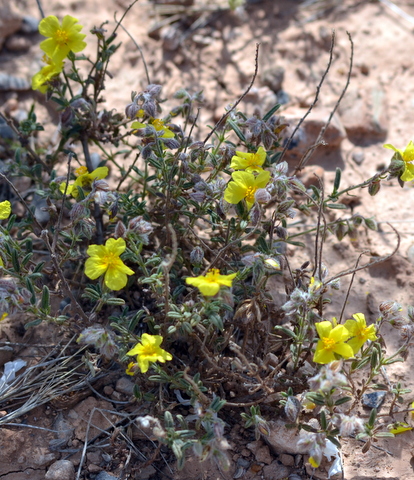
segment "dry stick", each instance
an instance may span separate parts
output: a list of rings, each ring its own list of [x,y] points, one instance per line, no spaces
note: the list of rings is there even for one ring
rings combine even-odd
[[[322,280],[322,275],[321,264],[324,236],[326,232],[326,222],[325,218],[323,214],[324,194],[324,186],[322,181],[320,177],[315,174],[319,182],[321,193],[321,197],[318,209],[317,223],[315,241],[315,263],[313,272],[311,276],[315,276],[317,270],[319,269],[319,279]],[[322,216],[324,220],[324,229],[323,236],[321,240],[321,246],[318,250],[319,238],[320,223]]]
[[[331,45],[329,53],[329,59],[328,64],[317,87],[316,88],[316,92],[314,100],[306,113],[301,119],[295,128],[293,132],[289,138],[286,144],[278,161],[281,162],[293,138],[303,122],[310,113],[317,102],[319,97],[319,93],[326,76],[330,69],[332,63],[333,55],[333,50],[335,42],[335,30],[332,30]]]
[[[147,66],[143,52],[141,48],[126,28],[120,23],[122,20],[118,23],[116,17],[116,11],[114,14],[114,19],[119,25],[126,33],[132,41],[140,53],[144,66],[148,84],[149,86],[151,83],[150,78]]]
[[[55,228],[55,232],[53,236],[52,247],[52,248],[55,252],[56,249],[58,237],[60,230],[60,226],[62,221],[65,201],[66,199],[70,176],[70,168],[71,164],[72,154],[68,154],[67,170],[67,174],[65,188],[63,194],[62,202],[57,224]]]
[[[27,150],[35,162],[40,163],[45,169],[48,173],[50,172],[50,168],[48,166],[35,152],[31,147],[28,142],[28,140],[23,137],[21,133],[15,126],[12,119],[8,118],[2,113],[0,111],[0,117],[4,119],[3,120],[7,122],[8,125],[18,137],[19,141],[23,147]]]
[[[97,244],[99,245],[103,244],[104,233],[103,216],[101,209],[98,203],[94,202],[94,210],[93,215],[95,220],[97,233]],[[87,168],[89,172],[93,172],[93,167],[91,158],[89,150],[88,139],[86,135],[82,134],[80,138],[85,158]]]
[[[27,212],[32,219],[38,230],[34,232],[37,237],[40,238],[40,235],[43,229],[42,225],[40,224],[30,209],[26,202],[23,198],[20,193],[15,187],[14,185],[4,174],[0,173],[0,177],[4,179],[13,190],[15,194],[19,197],[19,199],[25,208]]]
[[[249,92],[252,87],[257,76],[258,70],[258,59],[260,43],[256,43],[255,64],[255,70],[251,82],[246,90],[239,98],[236,102],[231,109],[224,113],[217,123],[215,125],[209,134],[208,134],[203,143],[205,145],[210,138],[218,128],[221,124],[227,117],[238,105],[244,98]]]
[[[351,35],[348,31],[347,33],[351,46],[350,65],[349,67],[346,85],[342,91],[340,96],[329,116],[327,122],[321,130],[318,136],[314,145],[310,147],[301,160],[298,167],[295,169],[295,173],[302,169],[306,164],[309,159],[312,155],[316,148],[323,142],[322,138],[342,100],[348,88],[350,81],[353,66],[354,46]]]
[[[386,261],[396,254],[400,246],[400,236],[398,232],[391,224],[387,222],[387,223],[397,236],[397,245],[395,249],[388,255],[384,257],[381,257],[365,264],[360,267],[347,270],[336,275],[324,282],[325,286],[335,280],[358,271],[363,270],[372,266]]]
[[[169,311],[169,286],[170,280],[169,273],[176,259],[178,250],[178,246],[177,237],[174,229],[170,223],[169,223],[167,227],[171,234],[172,242],[172,250],[171,254],[167,256],[166,260],[164,260],[161,264],[164,274],[164,289],[165,305],[164,307],[166,317]]]
[[[40,0],[36,0],[37,5],[41,16],[43,18],[45,18],[45,15],[42,7],[41,2]]]
[[[116,190],[119,191],[121,185],[129,175],[132,170],[133,169],[141,154],[141,150],[136,156],[134,161],[133,162],[130,166],[128,170],[120,180],[117,186]]]
[[[65,277],[59,265],[56,252],[50,244],[48,236],[48,230],[42,230],[40,236],[44,241],[50,253],[51,258],[57,274],[62,283],[65,294],[70,298],[74,305],[77,311],[82,318],[84,320],[88,322],[89,318],[84,311],[73,294]]]
[[[339,324],[341,324],[342,319],[343,315],[346,305],[354,280],[356,274],[355,270],[352,275],[350,283],[347,292],[346,296],[344,300],[343,305],[339,319]],[[369,254],[369,250],[366,250],[361,253],[358,258],[355,265],[355,268],[357,268],[359,263],[361,259],[364,254]]]

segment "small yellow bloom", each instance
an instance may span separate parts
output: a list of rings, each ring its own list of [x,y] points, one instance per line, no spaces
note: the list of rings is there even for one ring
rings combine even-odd
[[[232,204],[238,204],[241,200],[245,199],[249,211],[255,202],[255,192],[261,188],[265,188],[270,178],[270,172],[266,171],[262,171],[256,176],[252,173],[242,171],[232,172],[232,180],[228,185],[224,193],[224,200]]]
[[[260,146],[256,153],[248,153],[236,151],[236,155],[232,157],[231,162],[230,168],[237,170],[244,170],[247,172],[262,172],[263,170],[262,166],[266,159],[266,151]]]
[[[160,347],[164,337],[157,335],[152,335],[144,333],[141,337],[140,342],[126,354],[129,356],[133,356],[137,355],[137,362],[142,373],[147,373],[150,364],[158,361],[162,363],[172,360],[172,355]],[[128,366],[127,373],[132,371],[134,364],[131,362]]]
[[[175,134],[166,126],[162,120],[154,118],[153,118],[148,122],[155,128],[156,132],[161,131],[165,132],[161,136],[160,138],[174,138]],[[138,129],[142,129],[147,127],[147,125],[143,123],[138,122],[134,122],[131,124],[131,128]]]
[[[53,60],[45,55],[43,58],[46,64],[41,70],[32,77],[32,90],[38,90],[42,93],[45,93],[47,91],[48,87],[47,83],[54,77],[58,75],[62,72],[64,64],[63,61],[54,62]]]
[[[350,319],[347,320],[344,325],[349,332],[352,338],[347,342],[352,348],[355,355],[358,352],[366,341],[369,340],[373,341],[377,340],[375,325],[367,326],[364,314],[358,313],[353,315],[354,320]]]
[[[39,33],[48,38],[40,43],[40,47],[54,62],[58,63],[63,61],[70,51],[79,52],[83,50],[86,46],[86,44],[83,40],[87,35],[79,33],[83,26],[79,24],[77,19],[69,15],[64,16],[61,25],[56,17],[52,15],[43,19],[39,25]]]
[[[4,200],[6,201],[0,202],[0,220],[2,220],[6,219],[10,216],[11,212],[11,204],[8,200]]]
[[[3,321],[8,315],[7,311],[6,313],[5,311],[0,317],[0,321]]]
[[[311,457],[313,456],[309,457],[309,461],[310,465],[314,468],[318,468],[320,463],[313,457]]]
[[[337,325],[333,328],[332,322],[327,321],[323,321],[315,324],[316,329],[319,335],[320,339],[317,344],[313,359],[314,363],[327,364],[336,360],[335,353],[345,358],[353,357],[353,350],[351,346],[345,343],[350,337],[350,334],[344,325]]]
[[[404,422],[397,422],[393,424],[388,426],[390,432],[396,435],[400,434],[413,429],[413,427],[408,424]]]
[[[411,140],[404,151],[397,148],[390,144],[383,145],[384,148],[390,149],[398,153],[401,157],[401,158],[405,163],[405,168],[404,172],[400,177],[402,181],[409,181],[414,180],[414,164],[412,163],[414,160],[414,144]]]
[[[231,287],[233,279],[236,277],[237,273],[226,275],[221,275],[219,269],[214,268],[209,270],[205,276],[191,277],[186,278],[187,285],[191,285],[197,287],[203,295],[208,296],[213,296],[217,294],[221,286]]]
[[[71,194],[75,199],[79,193],[77,188],[75,188],[79,186],[83,189],[90,189],[94,179],[103,179],[107,177],[108,173],[108,167],[99,167],[89,174],[87,168],[82,166],[75,170],[75,175],[77,175],[77,178],[74,183],[68,185],[66,192],[69,196]],[[66,183],[64,182],[60,184],[59,190],[63,193],[65,193]]]
[[[117,239],[109,238],[105,245],[90,245],[86,253],[90,256],[85,263],[85,273],[87,277],[93,280],[105,274],[104,282],[107,287],[112,290],[120,290],[126,286],[127,282],[127,275],[133,275],[134,271],[127,267],[119,257],[125,251],[126,247],[125,240],[121,238]]]

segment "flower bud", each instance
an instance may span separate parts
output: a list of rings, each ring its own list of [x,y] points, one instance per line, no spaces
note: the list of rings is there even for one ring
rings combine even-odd
[[[204,253],[203,249],[199,246],[197,246],[191,251],[190,256],[190,260],[192,264],[196,266],[201,265],[202,262],[204,257]]]
[[[381,180],[377,180],[370,183],[368,187],[368,191],[371,196],[375,196],[379,191],[381,186],[380,181]]]
[[[118,221],[115,227],[114,234],[115,234],[115,238],[124,238],[126,233],[126,227],[122,221]]]
[[[255,193],[255,198],[256,202],[264,204],[268,203],[271,199],[272,198],[270,193],[264,188],[259,188]]]
[[[70,218],[73,222],[79,221],[79,220],[88,216],[90,212],[89,211],[85,206],[80,203],[75,203],[77,204],[74,204],[69,214]]]
[[[125,114],[128,118],[132,119],[136,118],[136,116],[140,108],[135,102],[128,104],[127,107],[125,109]]]
[[[261,212],[260,208],[256,203],[251,210],[249,215],[250,221],[253,225],[257,225],[261,217]]]

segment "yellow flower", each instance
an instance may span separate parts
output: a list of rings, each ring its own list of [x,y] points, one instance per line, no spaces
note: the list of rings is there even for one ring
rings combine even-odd
[[[236,155],[232,157],[231,162],[230,168],[237,170],[244,170],[247,172],[262,172],[263,170],[262,165],[264,164],[266,157],[266,151],[261,146],[256,153],[247,153],[236,151]]]
[[[160,344],[163,342],[163,337],[158,335],[152,335],[144,333],[141,337],[140,342],[126,354],[129,356],[137,355],[137,362],[142,373],[146,373],[148,371],[150,363],[158,362],[165,363],[173,358],[171,354],[160,348]],[[133,364],[128,364],[127,374],[128,370],[132,373]]]
[[[40,48],[56,63],[62,62],[70,51],[79,52],[83,50],[86,46],[86,43],[82,40],[87,36],[78,32],[84,27],[76,22],[79,20],[69,15],[64,16],[61,25],[56,17],[52,15],[43,19],[39,25],[39,32],[44,36],[49,38],[40,43]]]
[[[409,181],[414,180],[414,164],[412,163],[414,160],[414,144],[411,140],[404,151],[397,148],[390,144],[383,145],[384,148],[390,149],[398,153],[401,157],[401,158],[405,163],[405,168],[404,172],[400,177],[402,181]]]
[[[394,434],[395,435],[400,434],[413,429],[413,427],[408,424],[404,422],[397,422],[393,424],[388,426],[390,432]]]
[[[133,275],[134,271],[127,267],[119,257],[126,250],[126,244],[124,239],[120,238],[116,240],[111,238],[107,240],[105,246],[101,245],[90,245],[86,253],[90,256],[85,263],[85,273],[87,277],[93,280],[105,274],[104,282],[107,287],[112,290],[120,290],[126,286],[127,282],[127,275]]]
[[[237,273],[226,275],[221,275],[219,269],[214,268],[209,270],[205,276],[191,277],[186,278],[187,285],[191,285],[197,287],[203,295],[208,296],[213,296],[217,294],[221,285],[231,287],[233,279],[236,277]]]
[[[320,463],[317,459],[311,456],[309,458],[309,462],[312,467],[314,468],[318,468]]]
[[[149,122],[155,129],[157,132],[162,130],[164,132],[162,136],[159,138],[174,138],[175,136],[173,132],[166,126],[162,120],[154,118],[152,118]],[[142,129],[147,127],[147,125],[139,122],[134,122],[131,124],[131,128],[138,129]]]
[[[224,193],[224,200],[232,204],[238,204],[243,199],[245,199],[249,211],[255,202],[255,192],[261,188],[265,188],[270,178],[270,172],[266,171],[263,171],[256,176],[251,173],[242,171],[232,172],[232,179],[234,180],[229,183]]]
[[[63,61],[55,62],[50,58],[45,55],[44,60],[46,64],[41,70],[32,77],[32,90],[38,90],[42,93],[46,92],[48,88],[47,82],[48,82],[54,77],[62,72],[64,64]]]
[[[336,360],[335,353],[345,358],[353,357],[353,348],[344,342],[350,338],[350,334],[344,325],[337,325],[333,328],[332,322],[327,321],[323,321],[315,324],[316,329],[319,335],[320,339],[317,344],[313,360],[316,363],[327,364]]]
[[[75,170],[75,175],[77,175],[77,178],[73,184],[69,184],[66,191],[69,196],[71,194],[75,199],[79,193],[76,187],[80,187],[83,189],[90,189],[92,184],[93,180],[106,178],[108,174],[108,167],[99,167],[89,174],[87,168],[82,166]],[[60,184],[59,190],[64,194],[66,183],[64,182]]]
[[[8,200],[4,200],[6,201],[0,202],[0,220],[6,219],[10,216],[11,212],[11,204]]]
[[[6,313],[5,311],[0,317],[0,321],[3,321],[8,315],[7,311]]]
[[[371,340],[372,341],[377,340],[375,325],[371,325],[367,327],[365,317],[363,313],[358,313],[353,315],[354,320],[350,319],[347,320],[344,325],[349,332],[352,338],[347,342],[352,348],[355,355],[367,340]]]

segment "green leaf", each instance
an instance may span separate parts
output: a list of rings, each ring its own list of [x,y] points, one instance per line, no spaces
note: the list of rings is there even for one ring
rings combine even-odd
[[[41,309],[48,313],[49,315],[51,306],[50,305],[50,293],[49,289],[45,284],[43,287],[41,302]]]
[[[347,206],[343,204],[339,203],[335,204],[329,203],[327,203],[325,204],[327,208],[336,209],[343,209],[341,210],[347,209]]]
[[[281,105],[279,104],[277,104],[271,108],[264,116],[262,120],[265,122],[270,119],[275,112],[279,109]]]
[[[342,172],[340,168],[338,166],[336,169],[336,173],[334,183],[333,195],[335,195],[337,192],[339,188],[341,180],[341,174]]]
[[[335,406],[338,406],[346,403],[352,400],[352,398],[348,396],[340,398],[335,401]]]
[[[228,118],[227,122],[239,138],[243,143],[246,143],[246,139],[244,135],[235,122],[229,118]]]

